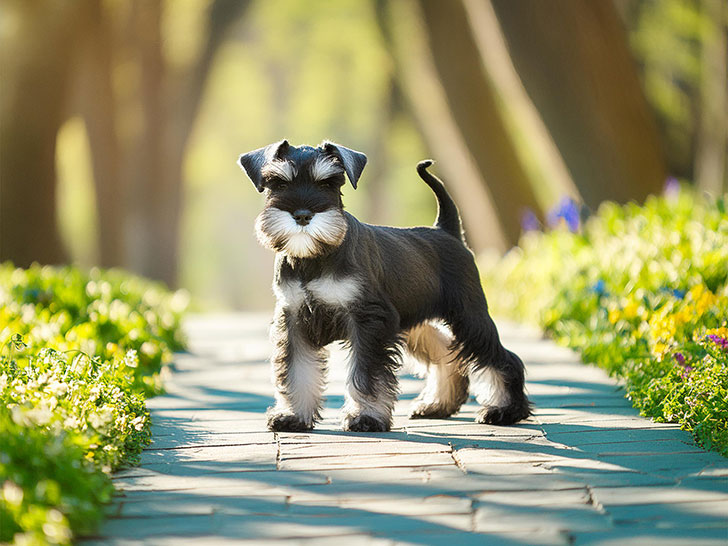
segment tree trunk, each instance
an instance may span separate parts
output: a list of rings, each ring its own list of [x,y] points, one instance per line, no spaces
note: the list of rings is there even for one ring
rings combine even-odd
[[[513,61],[526,89],[554,139],[585,202],[593,208],[606,198],[623,202],[633,199],[644,199],[648,194],[660,191],[665,179],[664,159],[654,121],[647,105],[627,43],[626,35],[613,3],[609,1],[539,0],[493,0],[493,5],[507,40]]]
[[[112,30],[107,14],[99,2],[89,1],[88,6],[88,27],[80,64],[81,68],[76,92],[78,103],[77,108],[83,116],[88,134],[94,179],[95,199],[98,221],[98,260],[101,267],[119,267],[125,265],[126,256],[124,235],[125,197],[121,174],[121,152],[116,125],[116,111],[112,80],[113,59]]]
[[[702,0],[702,5],[706,20],[710,21],[710,28],[703,42],[701,77],[701,116],[696,148],[695,165],[696,183],[703,190],[717,196],[724,192],[728,192],[728,168],[726,164],[728,140],[728,79],[727,74],[728,54],[728,8],[723,0]]]
[[[508,243],[516,244],[521,232],[521,218],[526,208],[539,212],[540,208],[527,173],[517,153],[513,139],[506,125],[494,88],[484,73],[477,45],[472,34],[467,14],[463,2],[443,2],[439,0],[419,0],[436,69],[453,117],[463,136],[471,155],[497,206],[495,210]]]
[[[17,20],[18,27],[4,31],[2,50],[2,94],[0,101],[0,260],[12,260],[16,265],[25,267],[36,261],[43,263],[59,263],[68,260],[58,229],[56,203],[56,135],[64,119],[70,62],[81,17],[80,4],[59,2],[30,2],[16,1],[3,6],[3,16]]]
[[[561,156],[538,112],[528,96],[514,67],[501,29],[491,3],[483,0],[462,0],[467,13],[474,40],[477,45],[482,67],[497,94],[499,103],[504,112],[514,139],[520,144],[515,148],[528,172],[537,198],[543,210],[551,210],[565,195],[580,203],[581,197]]]
[[[145,127],[128,160],[132,162],[130,186],[132,190],[127,202],[128,214],[129,259],[134,270],[151,277],[165,281],[170,286],[176,286],[179,252],[179,231],[182,200],[183,159],[212,63],[228,27],[249,5],[248,1],[218,0],[210,7],[207,39],[200,58],[190,70],[180,75],[171,74],[164,62],[161,45],[161,30],[162,6],[160,0],[140,0],[134,3],[134,26],[137,30],[136,43],[138,48],[141,68],[141,98]]]

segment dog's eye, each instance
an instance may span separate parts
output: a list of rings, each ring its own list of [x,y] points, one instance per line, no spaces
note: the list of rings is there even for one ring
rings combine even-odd
[[[329,188],[337,188],[341,186],[343,182],[342,176],[335,176],[324,179],[316,181],[322,186]]]
[[[271,188],[275,190],[282,190],[286,189],[289,184],[289,182],[285,180],[281,179],[273,179],[270,183]]]

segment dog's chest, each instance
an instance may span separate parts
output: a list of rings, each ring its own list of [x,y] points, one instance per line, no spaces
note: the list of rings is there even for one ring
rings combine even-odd
[[[354,302],[360,291],[360,284],[356,279],[350,276],[338,278],[331,275],[326,275],[306,282],[296,279],[286,280],[274,285],[274,291],[279,302],[291,310],[297,310],[304,306],[310,308],[321,306],[340,308],[346,308]]]
[[[361,290],[359,282],[354,277],[346,277],[336,278],[332,276],[322,276],[306,282],[296,279],[289,279],[278,284],[274,287],[278,302],[292,314],[311,339],[323,345],[332,341],[346,338],[346,316]]]

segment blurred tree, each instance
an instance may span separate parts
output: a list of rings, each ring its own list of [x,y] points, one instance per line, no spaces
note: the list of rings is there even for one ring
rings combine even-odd
[[[537,199],[544,210],[550,210],[567,195],[579,203],[581,197],[557,148],[535,106],[528,96],[514,67],[501,29],[491,3],[481,0],[463,0],[475,42],[482,61],[482,69],[497,92],[499,105],[502,109],[513,139],[516,143],[516,150],[528,171]]]
[[[493,0],[493,5],[507,40],[514,63],[529,95],[538,109],[565,161],[586,203],[593,208],[606,198],[623,202],[633,199],[644,199],[647,195],[661,190],[666,174],[662,148],[651,111],[646,102],[628,45],[624,28],[613,3],[608,1],[583,2],[568,0],[523,0],[516,2],[505,0]]]
[[[476,158],[480,151],[478,147],[469,143],[453,112],[451,102],[439,73],[432,47],[428,44],[427,33],[416,23],[423,18],[417,3],[380,1],[376,4],[379,23],[393,58],[397,80],[408,107],[434,155],[438,158],[439,164],[452,192],[462,211],[468,242],[477,251],[488,249],[506,250],[516,241],[520,230],[520,210],[514,213],[507,231],[503,226],[494,199],[494,195]],[[514,175],[522,181],[525,175],[515,157],[513,162],[508,165],[516,171]],[[476,73],[470,83],[475,85],[481,84]],[[464,29],[460,28],[455,31],[462,33]],[[466,42],[462,47],[472,45]],[[495,123],[501,121],[498,116]]]
[[[83,18],[83,7],[80,3],[59,1],[31,2],[13,0],[0,5],[1,32],[0,63],[2,70],[2,91],[0,95],[0,261],[10,259],[20,266],[27,266],[34,261],[57,263],[67,260],[58,229],[55,191],[56,175],[55,152],[57,132],[64,119],[70,67],[77,43],[77,38]]]
[[[197,57],[183,66],[176,65],[165,55],[163,39],[165,4],[162,0],[135,0],[126,14],[125,23],[116,29],[110,22],[115,14],[94,0],[88,5],[91,14],[85,50],[86,60],[79,104],[88,126],[93,159],[99,221],[100,261],[105,266],[122,265],[137,272],[176,285],[179,257],[179,234],[183,159],[214,57],[225,36],[225,31],[246,9],[250,2],[234,0],[215,0],[208,9],[204,42]],[[130,60],[139,67],[138,85],[130,94],[114,93],[114,73]],[[129,128],[126,114],[137,120],[136,127]]]
[[[436,69],[447,97],[450,111],[497,206],[496,213],[509,244],[517,243],[521,230],[521,218],[526,208],[536,211],[540,209],[535,193],[526,169],[516,149],[516,143],[509,133],[508,127],[494,87],[483,70],[483,65],[463,2],[442,2],[438,0],[419,0]]]
[[[71,111],[68,106],[71,82],[75,91],[74,107],[83,115],[90,142],[99,225],[99,259],[102,266],[123,266],[140,273],[176,285],[183,159],[212,62],[230,24],[241,15],[250,2],[235,0],[214,0],[207,10],[207,22],[199,52],[191,62],[174,64],[164,52],[165,1],[161,0],[135,0],[129,4],[86,0],[70,3],[47,0],[40,2],[13,2],[3,5],[3,80],[0,161],[2,215],[0,243],[0,259],[10,259],[23,266],[33,261],[58,262],[67,260],[58,233],[56,214],[55,140],[59,128]],[[130,73],[129,66],[138,67],[138,72]]]
[[[728,124],[728,81],[725,68],[728,63],[728,4],[723,0],[614,0],[629,31],[632,52],[639,66],[641,79],[652,110],[657,120],[670,174],[695,182],[707,191],[714,193],[728,190],[727,140]]]
[[[115,122],[117,116],[112,77],[114,64],[113,45],[113,29],[108,13],[98,1],[88,0],[86,4],[87,17],[83,35],[84,39],[79,58],[79,68],[76,80],[76,107],[83,117],[92,154],[91,160],[95,190],[95,203],[98,221],[98,264],[105,267],[125,265],[126,243],[124,235],[125,205],[122,182],[120,145]]]
[[[695,164],[695,179],[698,186],[716,196],[728,191],[728,11],[728,4],[723,0],[701,0],[701,6],[705,21],[701,55],[700,122],[696,143]]]

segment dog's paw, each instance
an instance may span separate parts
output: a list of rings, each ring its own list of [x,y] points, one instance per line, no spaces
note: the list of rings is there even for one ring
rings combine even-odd
[[[530,409],[527,404],[524,406],[516,405],[502,407],[488,406],[482,408],[476,417],[475,421],[482,424],[505,425],[510,425],[527,418],[530,414]]]
[[[291,413],[269,413],[267,417],[267,426],[269,430],[276,432],[299,432],[308,431],[313,429],[313,423],[308,423],[300,417]]]
[[[344,418],[342,425],[343,430],[354,432],[386,432],[390,430],[390,424],[380,420],[372,416],[363,414],[361,415],[349,415]]]
[[[428,403],[420,402],[411,410],[409,417],[412,419],[445,419],[451,416],[458,411],[459,408],[450,408],[442,404],[436,403]]]

